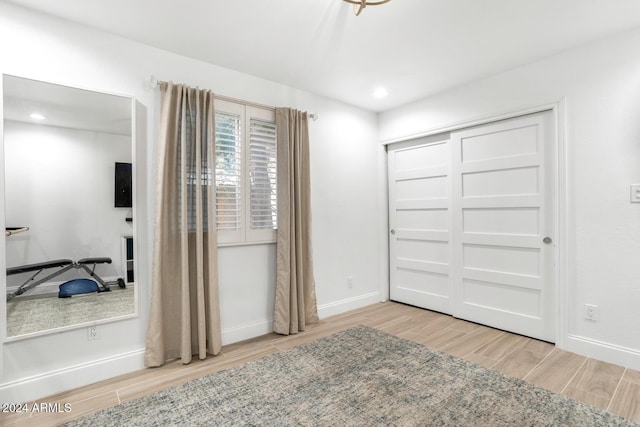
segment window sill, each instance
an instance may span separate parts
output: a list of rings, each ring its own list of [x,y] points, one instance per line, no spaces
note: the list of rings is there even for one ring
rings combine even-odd
[[[218,243],[218,248],[232,247],[247,246],[267,245],[276,244],[275,240],[271,241],[255,242],[238,242],[222,243]]]

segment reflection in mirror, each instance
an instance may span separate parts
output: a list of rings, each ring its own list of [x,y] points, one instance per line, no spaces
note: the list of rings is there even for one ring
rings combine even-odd
[[[124,97],[84,90],[11,76],[3,75],[5,179],[7,338],[30,335],[136,314],[133,259],[132,155],[132,99]]]

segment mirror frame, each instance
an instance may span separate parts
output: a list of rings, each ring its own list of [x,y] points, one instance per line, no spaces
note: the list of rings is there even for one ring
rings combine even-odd
[[[7,300],[3,297],[0,303],[0,321],[2,325],[0,329],[0,342],[7,343],[48,335],[136,318],[140,316],[140,296],[139,285],[140,281],[139,236],[137,224],[139,220],[138,211],[138,197],[140,182],[137,154],[141,129],[138,125],[139,118],[136,98],[128,95],[78,86],[74,86],[63,83],[7,73],[0,73],[1,78],[0,87],[0,186],[3,190],[2,205],[0,212],[0,221],[6,225],[6,219],[5,188],[6,184],[5,169],[5,137],[4,86],[5,76],[39,82],[68,88],[124,98],[129,100],[131,117],[131,152],[132,174],[132,224],[133,248],[134,288],[134,309],[132,313],[98,320],[91,320],[70,325],[62,326],[14,336],[8,336]],[[7,257],[6,236],[3,232],[0,241],[0,268],[5,273],[0,275],[0,290],[3,296],[7,295],[7,279],[6,272]]]

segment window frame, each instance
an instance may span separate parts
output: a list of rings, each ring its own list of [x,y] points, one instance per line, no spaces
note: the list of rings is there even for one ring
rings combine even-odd
[[[251,118],[275,123],[275,110],[267,107],[260,107],[243,103],[217,98],[214,102],[214,113],[228,113],[240,117],[240,154],[241,160],[240,187],[240,230],[217,230],[218,240],[218,246],[233,246],[275,243],[277,236],[277,228],[271,229],[251,229],[251,208],[250,169],[250,132]],[[217,209],[217,198],[211,209]],[[217,147],[217,134],[214,139]]]

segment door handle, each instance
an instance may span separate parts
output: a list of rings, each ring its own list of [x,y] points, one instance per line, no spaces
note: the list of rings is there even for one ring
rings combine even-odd
[[[546,237],[543,239],[543,243],[547,244],[551,244],[552,243],[552,239],[550,237]]]
[[[392,235],[395,235],[396,233],[395,229],[391,229],[390,232]]]

